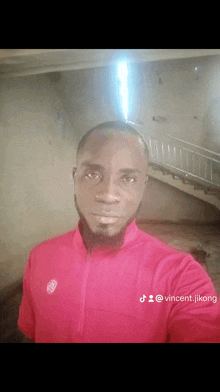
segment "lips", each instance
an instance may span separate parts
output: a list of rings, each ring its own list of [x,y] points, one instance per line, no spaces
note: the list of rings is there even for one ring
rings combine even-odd
[[[96,222],[104,224],[114,224],[118,221],[119,217],[118,215],[111,213],[103,213],[102,216],[99,212],[99,214],[92,213],[93,217],[96,221]]]
[[[96,221],[96,222],[104,224],[115,224],[118,220],[119,218],[118,217],[106,216],[102,216],[93,214],[93,216]]]
[[[116,214],[112,213],[101,212],[97,213],[93,213],[91,214],[105,217],[115,217],[119,218],[120,216]]]

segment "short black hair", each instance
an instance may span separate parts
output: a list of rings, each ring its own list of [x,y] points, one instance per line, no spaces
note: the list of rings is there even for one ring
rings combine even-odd
[[[109,129],[114,130],[127,130],[129,134],[130,133],[140,138],[142,141],[144,145],[144,152],[147,159],[147,164],[149,161],[149,151],[146,143],[143,138],[133,127],[126,123],[120,120],[118,121],[111,121],[102,123],[94,127],[88,131],[86,133],[81,139],[78,145],[77,152],[77,157],[78,155],[80,150],[82,150],[87,140],[94,130],[105,130]]]

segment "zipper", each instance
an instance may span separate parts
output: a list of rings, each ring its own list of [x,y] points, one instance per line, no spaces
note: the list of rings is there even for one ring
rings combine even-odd
[[[85,273],[82,290],[82,301],[80,315],[78,327],[78,331],[82,334],[83,330],[83,324],[85,309],[85,299],[86,285],[87,283],[89,270],[90,264],[91,253],[89,251],[87,254],[86,264],[87,262]]]

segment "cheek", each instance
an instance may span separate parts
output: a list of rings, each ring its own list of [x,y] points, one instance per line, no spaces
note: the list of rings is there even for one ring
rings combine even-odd
[[[138,207],[141,202],[142,198],[142,195],[139,193],[135,193],[131,194],[127,195],[128,196],[124,198],[124,203],[125,209],[126,209],[128,214],[131,213],[132,213],[137,210]]]
[[[86,181],[80,177],[78,177],[75,181],[75,185],[74,190],[75,188],[75,192],[81,199],[81,197],[85,197],[88,196],[88,198],[90,194],[94,192],[95,188],[93,183],[93,187],[91,183],[91,182]]]
[[[145,186],[142,186],[144,185],[140,183],[133,186],[131,184],[130,188],[128,185],[127,189],[124,189],[124,194],[126,199],[129,201],[131,200],[132,201],[135,203],[139,204],[142,199],[144,194]]]
[[[83,213],[86,213],[87,209],[89,212],[90,207],[95,204],[95,194],[94,196],[95,191],[94,187],[88,187],[88,184],[84,184],[86,183],[83,181],[78,181],[80,180],[76,181],[75,182],[74,190],[77,201],[77,203],[80,209]]]

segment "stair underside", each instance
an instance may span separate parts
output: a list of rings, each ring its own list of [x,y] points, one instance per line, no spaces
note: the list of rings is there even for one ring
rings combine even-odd
[[[220,210],[220,185],[215,185],[209,184],[202,180],[195,178],[189,174],[187,176],[179,171],[174,169],[170,169],[154,162],[149,163],[148,175],[153,178],[157,179],[174,187],[182,191],[192,195],[215,206]]]

